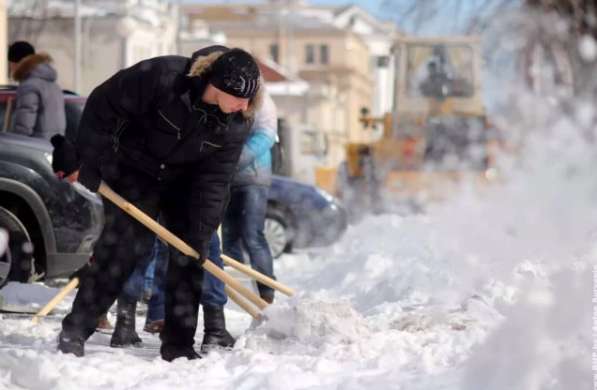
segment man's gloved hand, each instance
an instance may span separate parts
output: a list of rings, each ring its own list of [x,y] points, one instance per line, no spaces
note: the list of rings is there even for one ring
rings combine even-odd
[[[71,280],[75,278],[79,278],[79,283],[83,278],[89,272],[91,264],[87,263],[75,271],[70,275],[69,276],[69,280]]]
[[[208,239],[206,240],[201,240],[198,242],[199,258],[201,265],[208,259],[209,253],[209,248],[210,240]]]
[[[88,189],[92,192],[97,192],[101,183],[102,178],[100,170],[96,167],[88,164],[83,164],[79,172],[78,181],[82,184]]]
[[[54,147],[52,158],[52,170],[61,177],[67,177],[79,169],[80,163],[75,146],[67,139],[63,135],[57,134],[52,137],[50,141]]]

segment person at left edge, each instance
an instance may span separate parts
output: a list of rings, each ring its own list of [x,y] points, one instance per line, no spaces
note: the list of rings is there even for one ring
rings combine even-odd
[[[154,219],[160,214],[167,228],[190,245],[200,253],[200,263],[171,248],[166,287],[165,324],[160,336],[162,341],[160,352],[163,359],[169,361],[181,357],[192,359],[200,357],[193,348],[203,276],[202,263],[207,257],[210,237],[220,223],[229,189],[229,185],[260,100],[260,72],[255,59],[243,50],[212,46],[195,52],[192,57],[166,56],[152,58],[120,71],[92,91],[87,101],[79,127],[75,153],[64,153],[73,146],[64,138],[53,138],[55,160],[53,167],[71,182],[78,181],[93,192],[97,191],[102,180],[116,192]],[[64,318],[57,348],[63,352],[83,356],[85,342],[95,330],[97,318],[111,306],[138,262],[150,255],[154,238],[152,232],[109,201],[104,201],[105,223],[103,231],[94,248],[95,261],[84,274],[70,313]]]

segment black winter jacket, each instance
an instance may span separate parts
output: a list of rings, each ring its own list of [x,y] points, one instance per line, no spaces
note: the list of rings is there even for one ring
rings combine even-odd
[[[78,132],[77,147],[82,163],[78,180],[92,190],[96,190],[102,178],[108,179],[111,163],[124,164],[152,176],[158,181],[167,181],[183,177],[190,182],[190,215],[192,241],[207,240],[219,224],[228,193],[230,181],[252,124],[252,118],[260,100],[260,96],[253,97],[248,111],[244,113],[223,114],[218,107],[199,101],[207,85],[209,66],[222,52],[209,54],[209,48],[193,54],[193,60],[179,56],[167,56],[152,58],[120,71],[92,91],[87,101]]]

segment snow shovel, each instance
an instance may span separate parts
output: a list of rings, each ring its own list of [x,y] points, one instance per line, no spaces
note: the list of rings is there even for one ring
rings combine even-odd
[[[136,207],[121,197],[113,191],[103,182],[100,185],[98,192],[136,219],[155,233],[166,242],[173,246],[186,255],[193,258],[198,259],[199,255],[195,250],[172,233]],[[231,276],[226,273],[222,270],[210,260],[206,260],[202,266],[225,284],[230,290],[234,290],[254,304],[262,310],[268,306],[268,303],[255,294]],[[73,278],[70,283],[66,286],[33,317],[33,322],[37,323],[40,317],[47,315],[66,295],[78,285],[78,278]],[[238,293],[231,297],[241,308],[247,308],[247,303],[243,301],[237,303]],[[256,310],[252,310],[247,312],[256,319],[261,318]]]
[[[79,285],[79,278],[75,277],[56,294],[40,311],[36,313],[32,319],[33,324],[38,324],[41,318],[44,317],[73,290]],[[226,284],[225,289],[226,295],[255,319],[255,320],[259,320],[263,319],[262,314],[252,305],[248,302],[238,293],[227,285]]]
[[[199,258],[198,252],[153,219],[114,192],[103,181],[100,185],[98,192],[136,219],[155,233],[161,238],[169,244],[173,246],[187,256],[197,259]],[[262,299],[231,276],[219,268],[218,266],[208,259],[203,263],[202,267],[228,286],[235,290],[262,310],[268,306],[268,303]]]
[[[32,319],[33,323],[36,324],[39,322],[40,318],[45,316],[61,301],[74,289],[79,285],[79,279],[75,277],[64,287],[38,312],[35,315]]]

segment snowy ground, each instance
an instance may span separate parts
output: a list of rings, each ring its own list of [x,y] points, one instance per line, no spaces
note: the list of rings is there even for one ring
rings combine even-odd
[[[139,312],[138,327],[147,347],[140,349],[111,349],[108,334],[95,334],[86,344],[86,357],[80,358],[55,352],[61,317],[68,311],[72,296],[61,304],[54,315],[34,326],[28,317],[0,314],[0,389],[306,389],[511,390],[584,389],[590,387],[594,280],[597,261],[597,183],[594,174],[597,158],[592,145],[585,142],[568,119],[553,120],[551,136],[538,143],[530,137],[523,158],[502,161],[500,181],[479,193],[465,185],[458,195],[419,214],[402,216],[390,214],[369,217],[352,227],[335,246],[315,252],[286,255],[276,263],[277,279],[299,291],[293,299],[280,296],[267,311],[268,321],[254,326],[249,316],[231,303],[227,308],[228,329],[239,339],[233,351],[211,353],[202,360],[167,363],[160,359],[158,338],[140,331],[144,318]],[[57,292],[43,285],[8,285],[1,292],[9,303],[37,302],[41,305]],[[200,323],[197,342],[202,339]]]
[[[61,313],[35,326],[28,318],[3,315],[0,329],[0,388],[57,389],[126,389],[133,388],[156,389],[174,388],[187,389],[293,389],[318,388],[359,389],[371,386],[390,389],[412,388],[430,374],[436,375],[460,365],[475,344],[484,339],[489,331],[498,323],[500,316],[482,297],[464,296],[451,300],[432,296],[432,289],[451,282],[448,273],[434,271],[425,258],[434,262],[426,251],[400,234],[402,218],[388,216],[370,219],[351,231],[337,248],[314,255],[302,254],[285,256],[277,265],[278,278],[300,291],[299,298],[281,298],[267,312],[270,321],[255,327],[248,316],[231,304],[227,313],[230,331],[240,339],[232,352],[211,353],[201,361],[177,361],[169,365],[158,357],[159,339],[139,330],[146,344],[144,349],[112,349],[108,347],[110,335],[95,334],[86,345],[86,358],[80,359],[55,352],[55,344]],[[10,284],[2,292],[9,303],[38,302],[42,304],[57,291],[43,286]],[[395,234],[397,239],[393,248],[380,248],[372,255],[355,251],[350,255],[340,249],[368,231],[386,235],[384,240]],[[392,261],[395,251],[404,251],[404,261]],[[57,308],[64,314],[72,297]],[[144,322],[139,314],[138,325]],[[197,342],[202,339],[198,331]]]
[[[231,352],[213,352],[201,360],[166,363],[159,358],[159,339],[140,330],[144,317],[139,315],[137,325],[147,347],[140,349],[110,349],[108,334],[96,334],[88,341],[84,359],[55,352],[61,316],[68,310],[72,296],[60,305],[57,313],[36,326],[24,317],[0,314],[0,389],[366,389],[588,389],[590,374],[591,263],[596,253],[589,230],[596,218],[589,206],[592,197],[574,188],[587,184],[582,180],[568,180],[569,193],[561,198],[549,183],[558,175],[552,172],[497,187],[482,197],[466,192],[456,199],[429,209],[426,214],[408,216],[386,215],[370,217],[350,229],[338,244],[314,253],[288,254],[275,264],[279,280],[295,288],[300,293],[293,299],[281,297],[267,310],[268,321],[255,327],[248,316],[231,303],[226,311],[230,332],[240,338]],[[57,291],[44,286],[9,284],[2,292],[8,302],[45,302]],[[201,324],[196,339],[201,340]]]

